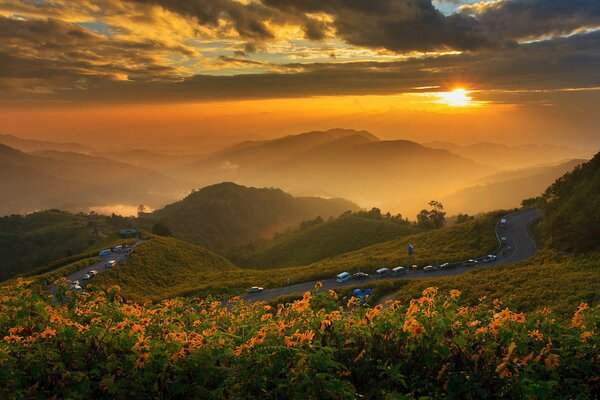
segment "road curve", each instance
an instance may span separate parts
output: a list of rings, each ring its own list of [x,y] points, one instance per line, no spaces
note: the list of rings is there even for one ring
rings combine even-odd
[[[500,219],[497,223],[495,228],[499,243],[498,248],[494,253],[497,257],[496,261],[485,264],[480,262],[478,267],[460,267],[428,273],[422,271],[410,272],[400,277],[377,278],[372,277],[367,280],[352,280],[338,284],[334,278],[321,280],[324,289],[334,289],[361,284],[367,284],[382,279],[422,279],[461,274],[474,269],[485,269],[505,264],[509,264],[529,258],[537,253],[537,246],[528,231],[528,225],[535,219],[539,218],[541,214],[538,209],[528,209],[513,212],[503,217],[507,219],[506,228],[500,227]],[[312,290],[316,281],[311,281],[278,288],[266,289],[262,292],[252,294],[246,293],[240,296],[245,302],[252,302],[272,300],[279,297],[301,293]],[[394,298],[395,294],[381,298],[381,302]],[[502,236],[506,236],[506,243],[503,245],[499,242]]]
[[[87,284],[93,280],[93,276],[90,280],[84,280],[83,277],[90,271],[95,270],[99,273],[105,272],[111,268],[106,266],[107,261],[113,260],[116,261],[117,265],[116,268],[128,258],[131,251],[133,251],[133,248],[143,241],[139,240],[131,246],[129,252],[124,251],[119,253],[113,252],[109,255],[105,257],[101,257],[102,259],[101,261],[94,264],[90,265],[67,276],[67,280],[71,281],[78,281],[83,289]]]

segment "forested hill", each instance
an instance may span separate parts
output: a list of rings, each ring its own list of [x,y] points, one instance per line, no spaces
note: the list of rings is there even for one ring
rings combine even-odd
[[[542,236],[546,245],[565,251],[586,251],[600,248],[600,153],[597,153],[591,160],[577,167],[572,171],[567,173],[553,183],[542,196],[540,203],[545,212],[545,216],[542,223]]]
[[[354,203],[341,199],[329,199],[313,197],[295,197],[279,189],[246,187],[227,182],[206,187],[189,195],[185,199],[167,206],[150,214],[144,215],[141,219],[148,227],[160,221],[172,231],[174,236],[215,251],[221,251],[272,236],[276,233],[298,225],[302,222],[319,216],[323,218],[336,217],[349,210],[355,211],[360,208]]]

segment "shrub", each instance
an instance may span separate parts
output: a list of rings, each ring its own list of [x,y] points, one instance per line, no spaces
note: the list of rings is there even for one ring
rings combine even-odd
[[[248,305],[234,299],[224,308],[221,303],[177,298],[148,306],[123,302],[117,288],[78,294],[59,284],[55,299],[45,292],[37,292],[24,280],[15,285],[0,288],[0,392],[4,398],[36,397],[103,398],[272,398],[285,399],[308,398],[338,399],[369,398],[525,398],[594,398],[600,389],[597,373],[599,309],[581,303],[569,324],[559,324],[547,310],[528,315],[513,311],[499,300],[463,307],[458,290],[441,295],[436,288],[427,288],[420,297],[407,304],[396,302],[372,308],[357,305],[353,298],[341,305],[335,293],[316,290],[304,294],[301,300],[274,308],[263,303]]]

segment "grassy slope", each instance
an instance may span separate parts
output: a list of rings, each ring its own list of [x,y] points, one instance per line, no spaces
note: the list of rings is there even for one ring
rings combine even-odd
[[[105,233],[110,233],[110,228],[104,225],[101,217],[92,217],[51,210],[31,214],[24,216],[13,216],[0,218],[0,281],[21,274],[26,274],[34,272],[55,260],[65,259],[65,263],[73,261],[78,253],[86,253],[94,244],[108,242],[93,233],[93,225],[100,226]]]
[[[150,299],[168,297],[180,292],[188,290],[204,283],[221,279],[224,273],[238,271],[236,267],[225,259],[197,246],[172,238],[152,236],[149,240],[137,246],[133,254],[127,262],[95,278],[95,284],[106,287],[116,284],[123,287],[124,292],[135,298],[143,298]]]
[[[384,242],[419,231],[417,228],[388,221],[368,218],[352,215],[346,215],[334,220],[315,225],[287,235],[266,248],[255,253],[239,261],[238,265],[251,266],[276,267],[306,265],[311,263],[378,243]]]
[[[237,268],[226,260],[199,247],[173,238],[154,237],[138,246],[128,262],[96,278],[96,284],[105,287],[115,284],[120,285],[126,295],[132,298],[156,300],[169,297],[194,295],[205,296],[210,294],[218,296],[239,293],[249,286],[256,285],[275,287],[296,283],[332,277],[343,270],[361,270],[371,272],[381,266],[396,266],[406,254],[406,244],[410,242],[416,247],[414,261],[421,265],[435,261],[459,260],[486,253],[497,244],[493,230],[497,215],[488,215],[480,219],[438,230],[411,235],[404,238],[371,246],[352,252],[304,266],[294,267],[261,269],[257,268]]]
[[[333,271],[352,270],[359,267],[364,271],[371,272],[380,267],[389,267],[407,264],[407,246],[409,242],[414,248],[412,263],[421,266],[428,264],[441,263],[448,261],[458,261],[485,254],[497,247],[497,239],[494,232],[495,223],[504,212],[497,212],[488,214],[475,220],[445,228],[411,235],[387,242],[377,244],[312,264],[313,268]]]
[[[533,258],[521,262],[492,269],[473,271],[460,275],[411,281],[395,282],[396,287],[401,289],[396,298],[405,302],[419,295],[425,287],[436,286],[445,291],[455,289],[462,291],[462,297],[472,304],[476,304],[480,297],[509,299],[514,307],[524,311],[531,311],[543,306],[550,307],[564,316],[570,313],[582,302],[597,304],[600,300],[600,264],[597,260],[600,256],[600,251],[574,256],[562,256],[555,252],[547,250],[541,252]]]
[[[169,205],[150,214],[145,215],[141,222],[149,229],[156,222],[162,222],[167,225],[176,237],[214,251],[221,251],[271,237],[277,232],[296,226],[302,222],[319,216],[326,218],[339,215],[348,210],[357,210],[359,206],[342,199],[333,199],[294,197],[278,189],[262,189],[246,187],[230,183],[222,183],[204,188],[191,194],[181,201]]]

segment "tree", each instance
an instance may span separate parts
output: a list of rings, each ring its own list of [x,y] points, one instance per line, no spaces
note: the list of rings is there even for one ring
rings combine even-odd
[[[157,222],[152,228],[152,233],[161,236],[172,236],[172,233],[170,229],[169,229],[167,225],[161,222]]]
[[[146,207],[142,204],[141,203],[138,207],[137,212],[138,217],[141,217],[146,211]]]
[[[472,216],[467,215],[469,214],[463,214],[459,213],[457,216],[457,220],[456,223],[458,224],[466,222],[470,220],[472,220],[475,218]]]
[[[424,209],[419,212],[416,217],[417,221],[417,225],[420,227],[427,228],[431,227],[430,222],[430,211]]]
[[[430,210],[423,209],[417,216],[417,225],[421,227],[430,228],[440,228],[445,225],[446,221],[445,217],[446,214],[443,210],[443,204],[437,201],[433,200],[429,202],[429,206],[432,207]]]
[[[437,201],[433,200],[428,203],[432,208],[430,212],[429,218],[432,226],[435,228],[440,228],[446,224],[445,216],[446,214],[443,210],[443,204]]]

